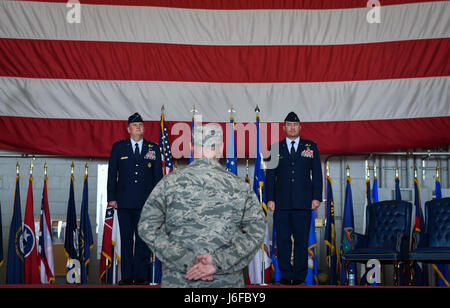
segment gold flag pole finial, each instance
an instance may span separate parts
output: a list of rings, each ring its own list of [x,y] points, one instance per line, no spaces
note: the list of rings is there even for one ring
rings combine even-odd
[[[350,170],[348,162],[347,164],[346,171],[347,177],[350,177]]]
[[[20,175],[20,171],[19,168],[20,170],[20,165],[18,161],[17,160],[16,167],[16,175],[19,176]]]
[[[377,170],[376,163],[374,163],[374,177],[377,177]]]
[[[45,161],[44,166],[44,177],[47,177],[47,164]]]
[[[85,176],[89,175],[88,174],[88,162],[86,162],[85,167]]]
[[[370,165],[371,164],[367,163],[366,172],[366,180],[369,179],[370,179]]]
[[[30,177],[34,176],[33,175],[33,171],[34,165],[32,161],[30,163]]]
[[[398,178],[399,176],[399,169],[397,165],[395,168],[395,177]]]
[[[164,114],[165,112],[165,108],[164,103],[161,108],[161,114]]]
[[[414,178],[417,179],[417,168],[415,164],[414,165]]]
[[[436,178],[439,178],[439,171],[440,169],[438,163],[436,166]]]
[[[71,169],[71,176],[75,175],[74,174],[74,163],[72,160]]]
[[[326,168],[326,174],[328,178],[330,175],[330,168],[329,161],[327,161]]]
[[[248,174],[249,168],[248,159],[246,159],[246,175],[248,178]]]

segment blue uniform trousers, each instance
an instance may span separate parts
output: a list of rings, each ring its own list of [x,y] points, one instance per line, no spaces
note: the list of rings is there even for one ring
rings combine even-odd
[[[277,235],[277,241],[278,263],[282,279],[304,281],[306,277],[308,265],[308,259],[307,248],[312,210],[275,210],[273,217],[273,221]],[[292,266],[291,262],[292,246],[291,235],[294,237],[294,261]]]
[[[148,278],[150,267],[150,251],[148,247],[138,234],[137,227],[141,213],[141,209],[124,209],[118,208],[118,216],[120,223],[121,249],[121,266],[122,280],[137,280],[139,279],[148,280]]]

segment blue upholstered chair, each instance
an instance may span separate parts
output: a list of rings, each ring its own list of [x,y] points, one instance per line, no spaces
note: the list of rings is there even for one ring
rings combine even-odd
[[[371,259],[375,259],[380,261],[380,263],[394,263],[394,284],[398,286],[399,278],[399,265],[400,261],[406,262],[408,258],[410,236],[411,230],[411,222],[412,204],[405,201],[390,200],[374,203],[366,207],[366,226],[365,235],[353,233],[352,238],[352,249],[344,254],[345,264],[347,270],[349,262],[366,262]]]
[[[423,231],[413,233],[415,247],[409,252],[410,266],[414,261],[434,263],[450,263],[450,198],[442,198],[425,202],[425,226]]]

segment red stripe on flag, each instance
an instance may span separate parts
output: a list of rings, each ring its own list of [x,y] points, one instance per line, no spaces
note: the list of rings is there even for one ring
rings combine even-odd
[[[317,143],[321,154],[384,151],[436,146],[442,146],[450,144],[450,116],[445,117],[358,121],[324,122],[302,122],[302,138],[313,140]],[[0,148],[20,151],[78,156],[87,156],[108,157],[113,143],[119,139],[130,138],[126,130],[127,122],[116,120],[89,120],[32,118],[0,116]],[[146,139],[157,142],[159,137],[160,120],[145,121]],[[173,158],[179,158],[178,152],[182,151],[173,145],[180,146],[175,142],[180,135],[170,135]],[[183,121],[177,122],[165,121],[169,134],[174,123],[185,123],[190,126],[190,121]],[[245,140],[245,155],[249,156],[249,134]],[[284,138],[282,127],[283,123],[279,123],[279,139]],[[271,137],[271,127],[267,124],[267,138]],[[223,127],[224,133],[226,123],[220,123]],[[268,143],[277,141],[267,139]],[[223,139],[226,145],[226,133]],[[237,148],[239,154],[239,147],[238,143]]]
[[[328,9],[336,9],[363,8],[367,6],[368,0],[323,0],[319,1],[315,0],[248,0],[244,1],[240,0],[228,0],[224,1],[214,0],[80,0],[80,4],[112,5],[135,6],[151,6],[179,8],[200,9],[230,10],[251,9]],[[381,6],[430,2],[445,1],[447,0],[380,0]],[[67,3],[71,1],[65,0],[24,0],[22,1],[37,2]]]
[[[0,76],[39,78],[114,80],[215,82],[241,83],[350,81],[445,76],[450,75],[450,63],[449,58],[450,38],[442,38],[363,44],[312,46],[214,46],[147,43],[83,41],[35,40],[23,39],[0,39]]]

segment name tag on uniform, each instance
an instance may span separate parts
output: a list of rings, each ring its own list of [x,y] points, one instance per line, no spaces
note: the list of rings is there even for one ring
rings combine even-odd
[[[128,159],[128,158],[129,157],[125,156],[120,158],[121,160]]]
[[[144,159],[146,159],[155,160],[156,158],[156,154],[154,150],[149,150],[144,157]]]
[[[308,148],[308,149],[302,151],[301,153],[301,157],[309,158],[313,158],[314,156],[314,151]]]

